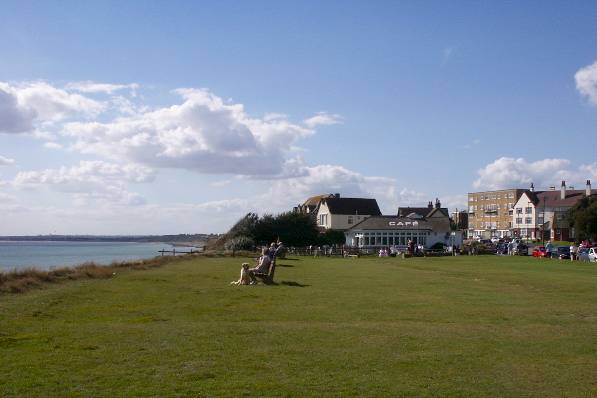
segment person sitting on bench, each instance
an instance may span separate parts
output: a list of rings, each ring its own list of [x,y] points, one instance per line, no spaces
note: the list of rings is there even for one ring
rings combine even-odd
[[[269,258],[267,248],[263,248],[261,257],[259,257],[256,267],[249,269],[249,275],[251,278],[251,280],[256,282],[255,274],[268,274],[271,262],[270,256]]]

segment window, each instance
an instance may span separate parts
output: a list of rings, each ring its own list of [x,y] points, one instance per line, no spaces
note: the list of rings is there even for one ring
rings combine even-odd
[[[353,216],[348,216],[347,223],[349,224],[353,224]]]
[[[522,224],[522,218],[516,218],[516,224]]]
[[[516,214],[522,214],[522,208],[516,208]]]
[[[526,207],[525,210],[525,214],[532,214],[532,207]]]
[[[319,217],[319,225],[321,226],[325,226],[327,223],[327,214],[320,214]]]
[[[526,217],[525,220],[525,224],[532,224],[532,218],[530,217]]]

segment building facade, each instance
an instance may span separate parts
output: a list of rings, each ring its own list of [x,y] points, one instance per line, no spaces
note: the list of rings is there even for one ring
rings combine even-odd
[[[597,190],[591,189],[591,183],[588,179],[584,190],[567,189],[565,181],[562,181],[559,192],[553,188],[547,191],[535,191],[532,186],[529,191],[524,192],[516,203],[512,217],[513,235],[524,239],[539,240],[549,239],[563,241],[574,239],[574,231],[570,228],[567,218],[568,210],[584,197],[597,194]]]
[[[453,222],[456,229],[465,233],[468,233],[468,211],[464,210],[459,210],[461,211],[455,211],[451,213],[452,222]]]
[[[426,218],[414,213],[407,217],[393,216],[372,216],[354,226],[345,232],[347,246],[363,248],[392,247],[405,248],[410,240],[427,248],[431,247],[438,242],[447,245],[462,245],[462,234],[450,230],[449,220],[447,221],[436,212],[436,217]]]
[[[508,189],[503,190],[468,193],[468,238],[490,238],[494,236],[501,237],[511,236],[513,210],[516,203],[525,191],[524,189]]]
[[[321,229],[346,230],[352,227],[362,221],[371,216],[380,216],[381,212],[375,199],[359,198],[343,198],[338,195],[331,197],[322,198],[317,209],[317,217],[316,215],[317,224]]]

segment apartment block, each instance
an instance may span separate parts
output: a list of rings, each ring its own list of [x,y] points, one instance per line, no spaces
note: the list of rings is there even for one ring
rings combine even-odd
[[[476,192],[468,194],[468,238],[476,237],[485,238],[489,238],[493,236],[504,237],[511,235],[513,210],[516,203],[526,189],[507,189],[494,191]]]

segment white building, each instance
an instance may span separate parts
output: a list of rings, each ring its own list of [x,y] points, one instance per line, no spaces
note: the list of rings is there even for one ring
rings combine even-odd
[[[534,191],[532,184],[530,190],[523,193],[514,206],[514,210],[512,218],[512,230],[514,235],[527,239],[539,240],[543,239],[568,240],[575,236],[569,226],[566,218],[568,210],[584,197],[597,194],[597,190],[591,190],[591,180],[587,180],[585,190],[566,189],[566,181],[562,181],[560,190]]]
[[[357,198],[342,198],[337,194],[332,197],[328,197],[322,198],[317,209],[317,224],[321,229],[346,230],[371,216],[380,216],[381,212],[375,199]]]
[[[401,247],[406,246],[409,240],[428,248],[439,242],[449,246],[462,244],[462,233],[451,231],[449,217],[442,209],[437,208],[430,211],[426,216],[413,212],[406,216],[372,216],[363,221],[346,231],[346,245],[361,248],[372,248],[382,246],[396,246]]]

